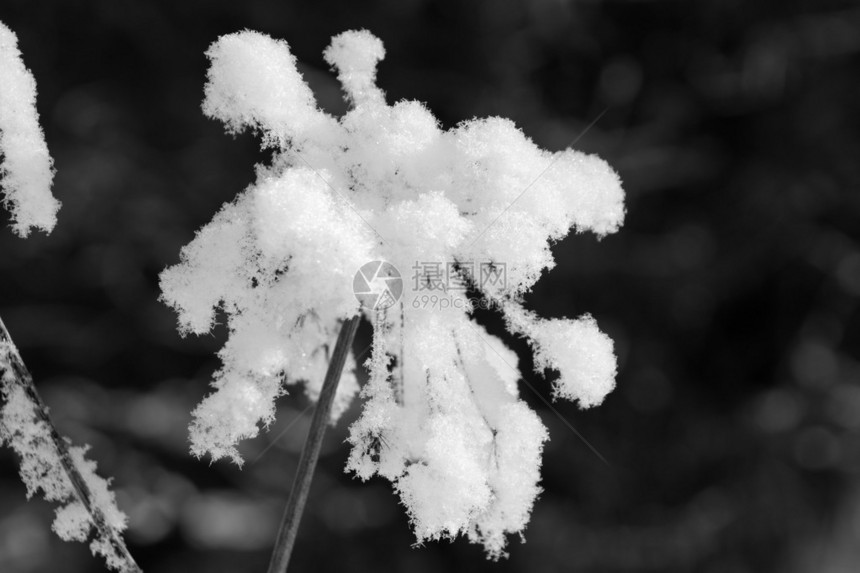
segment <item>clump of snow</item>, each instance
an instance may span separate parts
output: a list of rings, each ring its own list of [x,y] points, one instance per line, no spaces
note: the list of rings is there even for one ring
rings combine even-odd
[[[296,69],[295,60],[286,42],[273,40],[264,34],[246,31],[224,36],[214,43],[206,53],[211,63],[202,111],[208,116],[223,121],[230,132],[238,132],[247,127],[265,130],[269,142],[273,143],[292,137],[305,130],[320,117],[313,94]]]
[[[324,53],[325,61],[338,70],[338,79],[347,95],[354,104],[365,103],[372,101],[381,102],[384,95],[376,85],[376,65],[385,57],[385,50],[382,42],[366,30],[346,32],[334,37],[331,43]]]
[[[241,457],[233,445],[242,439],[256,436],[258,432],[257,424],[261,421],[267,425],[274,420],[274,400],[281,393],[280,382],[277,378],[269,377],[255,380],[230,371],[222,372],[214,385],[219,390],[208,396],[193,413],[194,419],[191,428],[191,452],[199,457],[209,450],[214,458],[229,457],[241,466]]]
[[[53,164],[40,126],[36,109],[36,83],[31,73],[24,65],[17,44],[17,35],[0,22],[0,153],[3,159],[0,174],[4,196],[3,203],[11,210],[13,232],[25,238],[33,227],[49,232],[54,228],[60,203],[50,194],[54,173]]]
[[[600,331],[593,317],[587,314],[575,320],[563,319],[539,320],[529,316],[525,325],[521,321],[516,327],[531,340],[535,353],[535,368],[540,371],[546,368],[558,371],[561,375],[554,383],[553,391],[555,397],[578,401],[582,408],[598,406],[615,387],[616,363],[613,340]]]
[[[385,54],[382,42],[365,30],[338,34],[323,54],[337,74],[352,109],[339,119],[319,111],[285,43],[248,30],[220,38],[208,51],[211,62],[203,110],[234,132],[248,127],[261,133],[264,145],[277,149],[271,165],[258,168],[258,180],[220,211],[181,252],[180,262],[161,274],[162,299],[177,311],[182,333],[210,331],[220,311],[225,316],[230,336],[219,354],[224,366],[215,378],[215,391],[197,408],[192,426],[192,452],[239,461],[235,441],[253,436],[273,419],[275,401],[287,384],[303,383],[308,396],[316,398],[340,323],[362,311],[374,326],[369,382],[360,392],[365,401],[362,414],[350,428],[348,471],[365,480],[377,474],[391,481],[406,507],[419,541],[463,535],[484,546],[493,559],[504,555],[508,535],[523,532],[539,492],[541,451],[549,435],[538,417],[519,397],[517,355],[473,320],[469,306],[428,308],[404,297],[389,308],[360,308],[352,290],[355,273],[370,261],[385,261],[398,268],[406,284],[414,267],[428,261],[442,265],[489,261],[493,272],[505,268],[505,281],[480,281],[454,269],[486,299],[503,309],[511,331],[527,338],[535,351],[537,368],[557,369],[554,396],[578,401],[583,408],[599,403],[614,385],[615,361],[611,342],[588,316],[575,320],[543,320],[522,308],[522,297],[554,263],[550,246],[573,230],[602,236],[617,231],[624,219],[623,193],[618,176],[602,159],[573,150],[543,151],[509,120],[495,117],[469,120],[444,132],[430,111],[419,102],[403,101],[389,105],[376,83],[377,66]],[[333,417],[345,410],[357,387],[350,360]]]

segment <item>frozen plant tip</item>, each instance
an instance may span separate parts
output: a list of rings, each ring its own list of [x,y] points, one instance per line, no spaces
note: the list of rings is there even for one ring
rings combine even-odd
[[[33,226],[49,233],[56,224],[56,214],[61,204],[50,193],[54,173],[52,163],[38,119],[36,108],[36,84],[32,75],[23,64],[17,45],[17,36],[8,28],[0,22],[0,152],[3,158],[0,174],[2,178],[3,202],[10,210],[12,214],[14,233],[26,238]]]
[[[246,30],[219,38],[207,52],[210,62],[203,112],[224,122],[230,132],[253,128],[276,153],[271,165],[259,168],[257,181],[221,210],[181,252],[181,262],[161,273],[162,299],[178,311],[181,333],[208,333],[220,309],[227,317],[230,336],[219,354],[224,365],[214,380],[215,391],[196,409],[191,429],[192,452],[239,460],[236,441],[253,436],[274,418],[274,402],[288,384],[303,382],[310,397],[318,395],[331,345],[342,322],[362,312],[375,327],[363,413],[350,429],[351,452],[346,468],[363,480],[377,474],[390,480],[410,515],[418,541],[463,535],[483,545],[491,558],[503,556],[508,534],[523,532],[539,491],[541,452],[548,433],[536,414],[518,396],[519,373],[516,354],[472,319],[469,305],[427,308],[405,298],[372,308],[361,307],[352,290],[356,270],[375,260],[407,271],[428,262],[445,265],[504,313],[510,331],[527,338],[536,353],[536,367],[560,370],[553,394],[588,407],[599,404],[615,384],[614,346],[592,318],[543,320],[521,306],[522,297],[554,263],[549,246],[573,229],[603,235],[616,231],[624,219],[623,193],[618,176],[602,159],[569,149],[554,154],[540,149],[509,120],[496,117],[468,120],[445,132],[425,106],[412,100],[388,105],[374,78],[385,52],[381,41],[366,31],[349,31],[334,38],[324,57],[335,70],[352,108],[340,119],[320,111],[285,42]],[[358,389],[349,366],[331,417],[335,421]],[[486,261],[490,270],[505,267],[505,280],[480,281],[468,270],[474,261]],[[421,274],[413,289],[436,288],[431,276]]]

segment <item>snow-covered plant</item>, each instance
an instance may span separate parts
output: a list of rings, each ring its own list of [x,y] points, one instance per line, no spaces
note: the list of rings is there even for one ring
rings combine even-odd
[[[161,274],[162,299],[178,311],[181,333],[205,334],[214,326],[219,309],[226,317],[230,335],[220,354],[223,366],[214,379],[215,391],[196,408],[191,430],[192,452],[241,461],[235,443],[254,436],[274,419],[274,401],[289,383],[303,383],[310,396],[318,394],[329,351],[342,322],[361,313],[374,325],[373,344],[363,412],[350,429],[348,470],[364,480],[379,474],[392,482],[411,518],[418,542],[462,534],[483,545],[491,558],[503,556],[507,535],[524,530],[539,489],[542,446],[549,436],[539,418],[518,396],[517,355],[473,320],[470,305],[425,307],[404,295],[371,308],[361,305],[352,292],[357,271],[371,261],[370,286],[391,295],[396,272],[432,262],[446,264],[486,302],[502,311],[511,332],[529,339],[537,368],[559,370],[553,394],[588,407],[599,404],[613,387],[616,367],[612,343],[591,318],[543,320],[521,306],[521,298],[554,263],[549,246],[573,229],[603,235],[616,231],[624,220],[623,194],[618,176],[603,160],[570,149],[555,153],[541,150],[510,121],[499,117],[468,120],[445,132],[425,106],[413,100],[388,104],[375,82],[376,66],[385,54],[382,42],[365,30],[337,35],[323,55],[336,72],[352,108],[340,119],[320,111],[286,43],[248,30],[219,38],[206,52],[211,62],[202,110],[234,133],[250,127],[262,136],[263,145],[277,151],[270,166],[258,166],[257,181],[221,210],[181,252],[181,262]],[[357,388],[351,367],[341,388],[333,419],[344,410]],[[505,268],[505,280],[484,281],[469,271],[478,260],[493,272]],[[419,276],[415,288],[431,285],[430,276]]]
[[[11,211],[13,219],[13,229],[20,237],[26,237],[33,226],[49,233],[56,224],[56,214],[60,205],[50,192],[53,176],[52,160],[49,154],[39,122],[36,107],[36,86],[34,78],[24,65],[17,44],[17,36],[7,27],[0,22],[0,101],[0,152],[3,158],[0,174],[4,196],[3,202]]]
[[[126,517],[117,507],[108,482],[95,473],[96,464],[84,457],[88,447],[72,447],[67,439],[58,435],[28,371],[1,318],[0,320],[0,394],[3,398],[0,410],[0,445],[9,445],[21,458],[20,473],[29,497],[40,491],[46,500],[60,503],[53,525],[54,531],[64,540],[86,541],[94,531],[90,547],[94,554],[102,555],[110,568],[122,571],[140,571],[122,541],[121,532],[126,528]],[[4,160],[0,174],[5,195],[4,203],[12,209],[14,231],[24,238],[33,226],[49,233],[54,227],[59,203],[50,192],[53,175],[52,162],[39,124],[35,106],[36,90],[35,80],[22,62],[15,34],[0,22],[0,147]]]

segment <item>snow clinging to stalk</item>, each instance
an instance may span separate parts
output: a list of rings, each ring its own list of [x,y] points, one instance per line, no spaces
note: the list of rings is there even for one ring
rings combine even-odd
[[[508,534],[523,532],[539,490],[541,452],[548,433],[536,414],[519,397],[517,356],[473,320],[470,305],[429,308],[415,303],[414,291],[432,285],[430,276],[418,273],[412,293],[373,308],[362,307],[352,291],[357,270],[370,268],[375,285],[396,279],[381,268],[407,271],[430,261],[442,264],[504,314],[511,332],[526,337],[536,353],[536,367],[560,370],[553,394],[588,407],[599,404],[613,387],[616,367],[612,343],[591,318],[543,320],[521,306],[521,298],[554,263],[549,246],[575,229],[602,236],[617,231],[624,218],[623,193],[617,174],[601,159],[569,149],[553,153],[540,149],[507,118],[470,119],[445,132],[425,105],[412,100],[389,104],[376,84],[376,67],[386,54],[381,41],[365,30],[336,35],[324,55],[341,83],[352,109],[339,119],[320,111],[285,42],[246,30],[220,38],[206,52],[211,62],[202,110],[234,132],[251,128],[277,153],[269,166],[259,168],[257,181],[221,210],[182,250],[179,263],[161,273],[162,299],[177,311],[181,333],[207,333],[221,311],[226,317],[230,335],[220,354],[223,365],[213,383],[215,390],[195,411],[191,430],[192,452],[240,461],[236,441],[254,436],[274,418],[274,401],[289,384],[303,383],[311,398],[317,393],[341,321],[362,312],[374,327],[369,383],[362,389],[363,411],[350,430],[347,470],[364,480],[379,474],[392,482],[411,518],[418,541],[463,535],[483,545],[491,558],[503,556]],[[340,388],[334,417],[345,409],[358,388],[350,366]],[[506,271],[505,281],[481,281],[468,270],[476,260]]]

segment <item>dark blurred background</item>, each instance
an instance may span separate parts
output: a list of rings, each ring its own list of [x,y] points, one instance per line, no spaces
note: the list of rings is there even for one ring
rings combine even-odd
[[[408,521],[386,481],[358,482],[342,472],[348,451],[344,438],[357,406],[328,434],[290,571],[842,572],[860,570],[860,142],[860,7],[856,2],[703,0],[694,2],[568,0],[231,2],[55,1],[2,0],[0,18],[18,34],[24,58],[39,85],[38,108],[57,170],[54,192],[63,203],[55,233],[21,240],[5,229],[0,234],[0,313],[28,363],[62,433],[87,444],[131,520],[127,539],[147,573],[263,571],[309,421],[308,401],[298,393],[282,399],[272,431],[242,445],[246,468],[192,459],[186,448],[190,411],[205,394],[225,335],[180,339],[172,312],[158,302],[157,275],[219,207],[254,180],[253,165],[266,159],[253,135],[232,138],[200,112],[208,46],[220,35],[249,27],[288,41],[322,106],[337,115],[345,110],[339,87],[320,55],[333,34],[365,27],[384,40],[388,55],[379,69],[379,83],[391,100],[424,100],[447,128],[475,116],[509,116],[542,147],[555,151],[571,145],[602,156],[620,172],[627,194],[627,220],[622,232],[598,242],[592,235],[571,236],[554,247],[559,265],[539,282],[527,303],[546,318],[591,312],[615,341],[619,359],[618,387],[601,407],[584,412],[565,402],[555,406],[610,462],[607,467],[523,384],[520,390],[549,428],[541,495],[522,543],[512,537],[507,561],[487,562],[480,547],[461,540],[414,547]],[[53,507],[41,500],[26,501],[11,451],[0,450],[0,573],[103,571],[84,544],[60,542],[50,530]],[[548,398],[549,384],[531,372],[531,357],[523,342],[507,336],[531,385]],[[363,324],[355,351],[368,346],[370,328]]]

